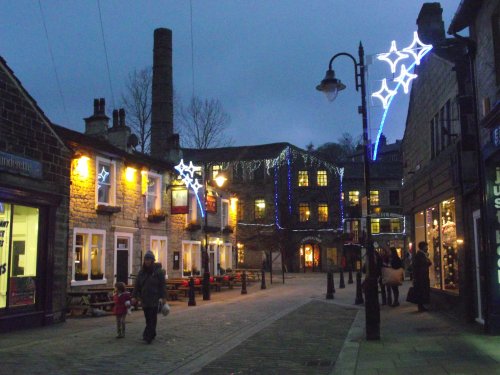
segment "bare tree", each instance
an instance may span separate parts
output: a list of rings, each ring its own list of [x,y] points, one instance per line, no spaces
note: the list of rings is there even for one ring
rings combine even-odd
[[[225,134],[230,122],[230,116],[224,110],[221,103],[218,99],[203,100],[197,97],[193,97],[187,106],[179,106],[177,116],[179,123],[177,129],[181,132],[183,146],[193,148],[202,149],[228,146],[232,143],[232,139]]]
[[[128,124],[139,139],[139,150],[143,153],[149,153],[150,149],[151,123],[151,103],[152,81],[152,68],[148,67],[139,71],[135,70],[129,74],[126,86],[126,91],[121,98],[123,106],[127,114]]]

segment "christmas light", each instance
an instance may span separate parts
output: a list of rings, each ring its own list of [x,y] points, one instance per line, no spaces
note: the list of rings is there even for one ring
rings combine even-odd
[[[288,148],[287,151],[287,174],[288,182],[288,204],[289,214],[292,214],[292,204],[291,185],[291,171],[290,152],[290,148]]]
[[[398,62],[405,59],[409,57],[409,55],[398,51],[396,45],[396,41],[393,40],[391,43],[391,47],[388,53],[384,53],[379,55],[377,58],[378,60],[382,60],[387,62],[390,66],[392,74],[393,73],[395,73]],[[396,55],[396,59],[392,60],[388,57],[394,54]]]
[[[274,182],[275,192],[274,196],[275,216],[275,222],[278,227],[279,227],[279,209],[278,205],[279,201],[278,196],[278,167],[277,163],[274,167]]]
[[[195,170],[200,168],[193,165],[192,160],[187,167],[184,163],[182,158],[180,163],[174,167],[179,173],[181,177],[183,182],[189,190],[190,187],[195,194],[197,201],[201,211],[202,219],[205,215],[204,209],[198,194],[199,190],[203,185],[199,183],[198,178],[193,178]]]
[[[419,32],[415,31],[413,36],[413,40],[411,44],[407,47],[402,50],[412,55],[414,57],[416,66],[417,65],[419,65],[421,60],[433,47],[432,45],[427,45],[421,42],[418,36],[418,33]]]
[[[97,175],[98,177],[98,188],[99,190],[101,188],[101,184],[99,184],[99,181],[103,183],[105,183],[110,173],[105,170],[105,169],[103,165],[101,172]]]
[[[343,182],[344,168],[338,168],[338,172],[340,179],[340,200],[341,220],[341,227],[343,230],[344,224],[344,209],[342,196],[343,192]]]
[[[384,78],[382,81],[381,89],[370,96],[378,98],[382,103],[383,104],[383,108],[386,109],[387,108],[389,104],[389,100],[397,93],[397,90],[390,90],[387,85],[387,80]],[[388,93],[386,94],[388,95],[383,95],[384,92]]]
[[[409,85],[412,80],[418,77],[416,74],[410,73],[409,72],[406,68],[404,64],[401,66],[401,70],[400,74],[394,81],[399,83],[403,86],[404,92],[406,95],[408,93],[409,89]]]

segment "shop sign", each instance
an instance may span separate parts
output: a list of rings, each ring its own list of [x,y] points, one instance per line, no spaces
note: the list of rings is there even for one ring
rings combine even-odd
[[[207,194],[206,199],[206,212],[215,213],[217,213],[217,200],[216,196],[209,194]]]
[[[495,238],[496,256],[496,260],[495,265],[497,277],[497,284],[500,284],[500,166],[496,166],[495,171],[495,179],[492,188],[493,196],[493,200],[496,220],[495,221],[496,225],[495,226]]]
[[[314,236],[310,236],[303,238],[301,241],[301,243],[315,242],[320,243],[322,242],[321,238]]]
[[[7,172],[40,179],[42,178],[42,165],[40,162],[18,156],[2,152],[0,152],[0,171],[5,171]]]
[[[491,140],[492,144],[496,147],[500,146],[500,126],[498,126],[493,129],[492,129],[490,134],[491,136]]]
[[[186,189],[173,189],[172,192],[172,198],[171,213],[174,214],[185,214],[189,213],[188,200],[188,190]],[[197,207],[193,207],[194,211]]]

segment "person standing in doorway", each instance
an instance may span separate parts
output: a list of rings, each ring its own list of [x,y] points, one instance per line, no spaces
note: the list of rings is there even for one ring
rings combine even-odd
[[[428,244],[424,241],[418,242],[418,250],[414,256],[412,268],[413,268],[413,285],[415,289],[416,300],[418,305],[418,311],[421,312],[427,311],[427,309],[424,305],[430,303],[430,289],[429,268],[432,264],[428,257],[427,250],[428,252]]]
[[[138,299],[141,303],[146,322],[146,326],[143,332],[143,340],[150,344],[156,335],[157,316],[158,312],[159,300],[161,299],[163,303],[166,303],[166,289],[165,272],[162,268],[160,263],[155,263],[155,257],[152,251],[147,251],[144,257],[143,265],[136,278],[132,295],[132,303],[135,304]]]

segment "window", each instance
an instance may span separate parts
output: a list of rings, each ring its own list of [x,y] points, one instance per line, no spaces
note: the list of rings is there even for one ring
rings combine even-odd
[[[213,166],[212,167],[212,180],[214,180],[222,169],[222,166],[220,165],[215,165]]]
[[[403,219],[391,219],[390,223],[391,229],[390,231],[393,233],[401,233],[401,220]]]
[[[310,217],[310,208],[308,203],[299,203],[299,221],[301,222],[305,222],[309,221]]]
[[[348,193],[349,201],[349,205],[351,206],[355,206],[359,204],[359,191],[349,191]]]
[[[73,259],[74,261],[72,285],[85,284],[97,284],[107,282],[104,276],[105,254],[105,240],[106,234],[104,230],[92,229],[74,228],[73,249]]]
[[[305,187],[309,186],[308,173],[308,171],[305,171],[303,170],[298,172],[298,186],[301,187]]]
[[[150,236],[150,249],[155,256],[155,261],[161,264],[163,269],[167,271],[167,244],[168,238],[164,236]]]
[[[399,191],[397,190],[392,190],[390,191],[389,192],[389,204],[392,206],[398,206],[400,205],[399,196]]]
[[[116,166],[115,162],[110,160],[97,157],[96,160],[96,200],[98,205],[115,205],[115,187],[116,183],[115,179],[116,173]]]
[[[162,202],[161,190],[162,180],[162,176],[151,172],[147,172],[142,174],[143,182],[146,186],[145,193],[145,208],[146,216],[155,212],[161,210]]]
[[[319,203],[318,206],[318,222],[327,222],[328,220],[328,207],[327,203]]]
[[[371,230],[372,234],[376,234],[380,233],[380,219],[371,219],[370,224],[371,222]]]
[[[244,209],[245,205],[245,201],[240,199],[239,199],[237,203],[237,221],[243,221],[245,217],[245,213]]]
[[[221,227],[223,228],[229,226],[229,201],[224,199],[222,199],[221,202]]]
[[[188,201],[189,199],[188,206],[188,214],[186,220],[187,220],[187,224],[197,224],[198,222],[198,203],[196,195],[192,192],[190,191],[188,194]]]
[[[201,275],[201,243],[198,241],[182,241],[182,262],[183,276],[186,277]]]
[[[227,269],[232,269],[232,245],[229,243],[225,243],[219,246],[219,269],[220,273],[224,273],[227,272]]]
[[[374,206],[378,206],[380,204],[379,197],[379,191],[370,191],[370,205]]]
[[[265,215],[265,210],[266,206],[265,201],[264,199],[256,199],[255,202],[254,213],[255,211],[254,218],[257,219],[264,219]]]
[[[320,186],[326,186],[328,185],[327,172],[328,171],[322,170],[318,170],[317,173],[317,185]]]

